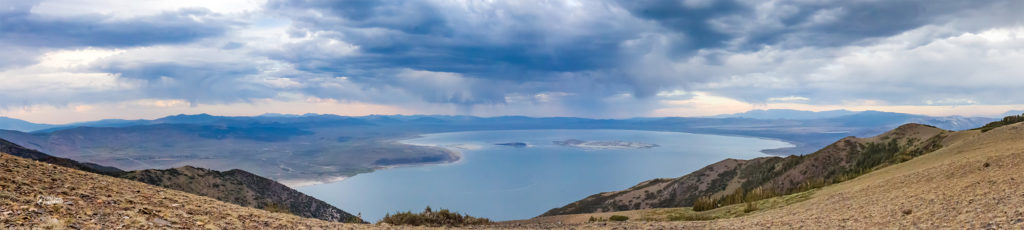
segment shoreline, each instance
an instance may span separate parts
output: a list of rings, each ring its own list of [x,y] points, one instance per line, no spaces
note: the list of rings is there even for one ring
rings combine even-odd
[[[348,176],[341,176],[329,177],[326,179],[299,179],[279,180],[278,182],[294,189],[304,187],[341,182],[349,178],[362,174],[375,172],[379,170],[386,170],[395,168],[410,167],[415,167],[433,165],[441,165],[461,162],[464,156],[463,156],[462,152],[451,149],[447,147],[415,144],[407,143],[395,142],[393,143],[415,146],[437,148],[447,153],[450,159],[443,161],[411,163],[372,167],[369,172],[363,172]],[[413,137],[412,140],[419,137]]]
[[[295,189],[302,187],[304,187],[322,184],[326,184],[338,182],[342,181],[351,177],[352,176],[336,176],[334,177],[329,177],[326,179],[296,179],[278,180],[277,182],[282,184],[290,188]]]
[[[749,135],[731,134],[709,133],[678,131],[655,130],[645,129],[620,129],[610,128],[588,129],[580,128],[582,129],[505,129],[483,130],[457,131],[447,132],[427,133],[408,135],[397,140],[399,143],[404,144],[429,147],[449,148],[445,146],[427,145],[400,142],[402,141],[420,138],[424,135],[439,134],[462,133],[496,131],[526,131],[549,130],[611,130],[634,131],[656,132],[675,133],[680,133],[700,135],[708,135],[734,137],[738,137],[751,138],[783,142],[793,146],[776,148],[772,148],[757,150],[759,152],[768,156],[789,156],[787,155],[773,154],[769,152],[781,151],[788,149],[798,149],[811,148],[808,143],[794,140],[789,140],[775,137],[755,136]],[[791,155],[800,155],[798,154],[788,154]]]
[[[788,155],[771,154],[770,151],[783,151],[787,149],[796,149],[807,148],[806,144],[801,143],[794,141],[768,137],[753,136],[730,134],[719,134],[656,130],[630,129],[500,129],[496,130],[485,130],[463,131],[428,133],[403,135],[390,141],[394,144],[406,145],[433,148],[437,148],[447,152],[450,158],[445,161],[412,163],[373,167],[370,171],[347,176],[328,177],[327,179],[302,179],[280,180],[279,182],[293,189],[303,187],[340,182],[346,179],[365,173],[371,173],[381,170],[385,170],[404,167],[415,167],[437,165],[455,164],[463,161],[465,155],[462,151],[476,149],[472,147],[459,147],[463,145],[456,145],[442,146],[430,144],[423,144],[409,143],[404,141],[425,137],[424,135],[477,132],[496,131],[526,131],[549,130],[611,130],[634,131],[676,133],[738,137],[751,138],[783,142],[792,146],[757,150],[758,152],[766,156],[786,156]]]

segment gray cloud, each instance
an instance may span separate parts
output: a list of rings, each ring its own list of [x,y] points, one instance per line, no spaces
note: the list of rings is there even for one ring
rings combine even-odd
[[[117,18],[104,15],[53,17],[29,13],[34,2],[11,1],[16,6],[0,10],[0,47],[14,52],[0,54],[0,69],[35,63],[31,56],[51,50],[91,47],[112,48],[135,47],[126,53],[94,63],[88,70],[113,74],[139,88],[120,92],[122,96],[179,99],[205,103],[223,103],[296,95],[401,105],[426,104],[472,108],[495,106],[559,110],[558,114],[610,114],[625,110],[641,115],[659,107],[659,91],[705,92],[753,103],[767,103],[771,98],[800,97],[802,103],[827,104],[858,102],[900,104],[958,104],[1021,103],[1011,98],[1024,83],[1008,77],[1024,71],[1005,61],[1019,59],[1024,48],[1014,43],[1020,39],[1000,34],[1000,30],[1021,27],[1021,1],[893,0],[889,1],[793,0],[765,1],[732,0],[546,1],[369,1],[271,0],[257,16],[219,15],[200,9],[183,9],[134,18]],[[247,41],[240,31],[260,26],[259,18],[286,18],[291,24],[280,42]],[[670,99],[685,99],[692,94],[679,94]]]
[[[296,30],[319,34],[319,39],[337,39],[358,46],[362,55],[330,58],[316,57],[320,62],[311,62],[307,58],[314,55],[296,56],[281,55],[280,59],[300,64],[302,69],[312,71],[342,72],[346,73],[378,68],[409,68],[440,72],[457,72],[475,77],[520,80],[533,80],[548,72],[573,72],[613,66],[618,60],[619,44],[624,40],[636,37],[641,31],[634,23],[640,22],[626,15],[609,12],[583,12],[584,21],[567,23],[568,16],[557,15],[567,10],[565,5],[522,2],[518,4],[482,3],[463,7],[457,4],[443,4],[427,1],[272,1],[268,7],[294,19]]]
[[[970,10],[987,9],[994,4],[1006,1],[985,0],[981,1],[932,0],[850,1],[835,0],[813,1],[788,0],[784,1],[745,1],[739,0],[705,1],[649,0],[634,1],[622,0],[618,3],[637,16],[654,21],[686,36],[685,46],[690,50],[726,47],[744,50],[756,50],[765,45],[784,45],[790,47],[821,46],[841,46],[871,38],[891,36],[925,25],[945,23]]]
[[[229,28],[230,22],[225,22],[211,17],[211,13],[204,9],[185,9],[152,16],[120,20],[98,15],[53,18],[32,14],[26,11],[6,12],[0,14],[0,41],[11,44],[18,44],[23,46],[56,48],[77,47],[121,47],[142,46],[158,44],[179,44],[191,42],[201,38],[221,35]]]
[[[1004,1],[963,2],[959,1],[679,1],[659,0],[603,2],[585,2],[583,7],[523,1],[518,4],[386,1],[311,1],[270,1],[267,8],[293,19],[293,36],[312,38],[304,43],[298,43],[273,58],[295,64],[299,70],[348,76],[357,82],[374,85],[381,84],[405,89],[432,102],[467,103],[505,103],[502,95],[483,92],[530,95],[546,92],[569,92],[599,103],[600,99],[627,92],[638,97],[649,97],[663,90],[678,89],[712,91],[754,102],[764,101],[773,96],[803,95],[821,97],[810,92],[750,90],[751,84],[739,88],[705,87],[743,78],[759,79],[744,71],[757,71],[765,78],[773,72],[781,74],[811,74],[814,70],[803,64],[773,67],[769,65],[809,58],[823,58],[822,63],[835,56],[834,50],[845,46],[871,44],[873,40],[893,36],[925,26],[948,23],[972,11],[987,10]],[[420,88],[392,75],[395,69],[407,69],[452,73],[490,87],[452,99],[441,100]],[[816,49],[812,52],[800,52],[800,56],[786,56],[761,66],[743,67],[729,59],[771,51],[786,51],[792,49]],[[327,52],[323,40],[337,40],[356,49],[345,55]],[[790,84],[801,84],[802,76],[772,76]],[[573,84],[562,84],[565,74],[588,77],[574,78]],[[762,92],[748,95],[732,92]],[[780,47],[766,50],[765,46]]]
[[[10,0],[0,5],[0,47],[7,51],[0,55],[0,69],[34,64],[37,56],[44,52],[59,49],[90,47],[113,48],[134,47],[164,44],[185,44],[204,38],[222,35],[234,25],[240,24],[240,22],[227,20],[202,8],[169,11],[156,15],[122,19],[115,19],[109,15],[91,14],[65,17],[34,14],[30,11],[39,1]]]

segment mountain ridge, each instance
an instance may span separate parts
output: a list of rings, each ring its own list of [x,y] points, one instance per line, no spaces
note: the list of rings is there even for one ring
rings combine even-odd
[[[809,155],[781,157],[763,157],[747,160],[725,159],[680,177],[649,180],[621,191],[599,193],[561,207],[552,209],[540,216],[548,216],[584,213],[620,211],[642,209],[693,206],[700,199],[710,199],[717,203],[736,193],[741,194],[745,191],[766,190],[773,194],[789,194],[847,180],[875,169],[908,160],[940,148],[943,140],[951,131],[944,130],[931,126],[916,124],[907,124],[877,136],[866,138],[846,137]]]
[[[121,178],[217,199],[226,202],[243,206],[289,213],[299,216],[338,222],[359,221],[357,217],[317,199],[304,194],[277,182],[242,170],[235,169],[224,172],[187,166],[170,169],[151,169],[131,171],[124,171],[117,168],[88,163],[83,163],[65,158],[56,157],[0,139],[0,152],[27,159],[117,178]]]
[[[0,168],[4,176],[0,177],[0,228],[23,229],[116,229],[120,228],[141,229],[346,229],[369,229],[373,226],[333,222],[241,206],[203,196],[151,185],[136,181],[87,172],[11,155],[0,152]]]

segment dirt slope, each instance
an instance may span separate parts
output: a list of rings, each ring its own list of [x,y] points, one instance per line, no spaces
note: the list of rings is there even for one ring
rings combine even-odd
[[[0,154],[0,221],[0,228],[83,228],[87,229],[108,228],[124,228],[133,229],[162,227],[196,229],[206,228],[213,229],[335,229],[368,228],[373,226],[365,225],[336,223],[255,209],[222,202],[215,199],[157,187],[138,182],[81,171],[4,154]]]
[[[140,170],[123,173],[119,177],[138,181],[149,184],[209,197],[223,201],[247,207],[253,207],[261,209],[294,214],[299,216],[339,222],[356,222],[358,218],[327,203],[302,193],[277,182],[242,170],[232,170],[224,172],[200,168],[186,166],[177,168],[161,170]]]
[[[359,222],[358,218],[331,205],[297,191],[275,181],[241,170],[233,170],[222,172],[188,166],[177,168],[161,170],[151,169],[126,172],[116,168],[87,163],[82,163],[66,158],[56,157],[0,139],[0,152],[11,154],[20,157],[93,173],[129,179],[149,184],[209,197],[238,205],[294,214],[299,216],[316,218],[329,221],[346,222]]]

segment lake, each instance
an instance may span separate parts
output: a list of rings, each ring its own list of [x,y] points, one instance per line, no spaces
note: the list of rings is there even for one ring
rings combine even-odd
[[[745,159],[765,156],[760,150],[793,146],[785,142],[756,138],[668,132],[621,130],[512,130],[508,131],[480,131],[426,134],[419,138],[402,141],[409,144],[446,147],[462,153],[464,158],[454,163],[391,168],[354,176],[339,182],[302,187],[298,190],[354,214],[360,213],[366,221],[377,221],[387,213],[402,211],[420,212],[428,205],[435,210],[442,208],[494,220],[526,219],[596,193],[626,189],[640,182],[656,178],[669,178],[682,176],[709,164],[728,158]],[[554,144],[571,139],[586,141],[621,141],[657,145],[652,148],[592,148]],[[527,148],[495,144],[525,142]]]

